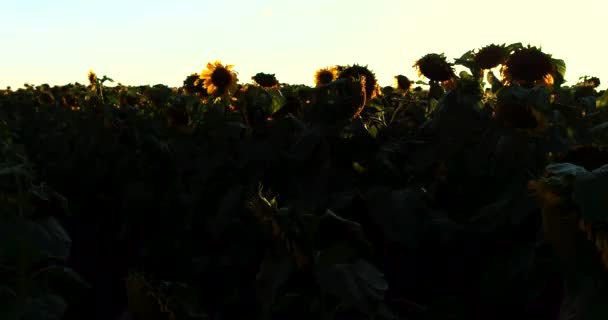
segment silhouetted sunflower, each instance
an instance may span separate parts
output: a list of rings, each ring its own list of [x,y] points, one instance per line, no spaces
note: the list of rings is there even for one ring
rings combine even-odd
[[[377,96],[379,92],[377,85],[377,80],[375,74],[366,67],[368,66],[362,66],[355,64],[342,69],[338,74],[338,79],[348,78],[352,78],[357,79],[362,77],[366,78],[365,79],[366,102]]]
[[[579,98],[591,96],[594,96],[596,92],[595,90],[600,84],[600,79],[596,77],[592,77],[584,76],[586,77],[581,77],[579,83],[575,87],[575,98]]]
[[[422,75],[431,80],[441,82],[447,81],[455,77],[455,74],[453,69],[453,65],[447,62],[446,57],[442,54],[433,54],[428,54],[417,60],[413,67],[418,71],[418,75],[422,77]]]
[[[316,87],[328,84],[335,80],[337,77],[337,70],[334,66],[329,68],[322,68],[317,70],[315,74],[314,81],[315,79],[315,83]]]
[[[201,72],[200,79],[204,80],[203,86],[207,89],[208,94],[217,96],[235,92],[238,88],[237,83],[238,79],[236,73],[231,70],[234,66],[232,65],[223,65],[218,59],[213,63],[207,63],[207,69]]]
[[[252,79],[253,80],[259,85],[266,88],[277,86],[279,83],[275,76],[275,74],[268,74],[260,72],[253,76]]]
[[[543,135],[548,126],[548,122],[546,116],[538,110],[524,101],[522,101],[515,95],[507,91],[500,91],[497,95],[497,100],[494,117],[497,121],[508,127],[523,130],[534,136]]]
[[[203,85],[203,81],[200,77],[198,73],[194,73],[190,75],[183,81],[183,87],[182,87],[187,94],[194,94],[204,96],[208,95],[207,91],[204,87]]]
[[[511,54],[501,69],[503,80],[506,84],[514,83],[518,83],[529,86],[539,82],[543,82],[547,85],[553,85],[553,80],[554,66],[551,59],[551,55],[544,53],[538,48],[530,46],[518,49]]]
[[[412,83],[411,82],[406,76],[402,75],[398,75],[394,77],[395,79],[395,87],[400,90],[405,91],[409,91],[411,87]]]
[[[480,49],[474,56],[474,60],[481,69],[491,69],[497,66],[505,63],[509,56],[509,51],[505,45],[499,45],[491,44]]]

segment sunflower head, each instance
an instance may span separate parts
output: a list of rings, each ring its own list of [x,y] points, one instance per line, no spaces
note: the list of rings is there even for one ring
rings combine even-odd
[[[275,76],[275,74],[268,74],[260,72],[253,76],[252,79],[253,80],[259,85],[266,88],[270,88],[278,85],[279,83]]]
[[[605,162],[594,159],[590,162],[590,157],[599,157],[606,161],[606,154],[591,146],[580,146],[562,155],[552,164],[548,166],[545,175],[536,181],[531,181],[528,186],[536,195],[543,212],[543,228],[554,244],[561,245],[568,241],[567,248],[571,251],[575,250],[573,235],[579,238],[584,238],[594,246],[604,268],[608,269],[608,220],[606,213],[605,189],[601,185],[605,183],[604,166]],[[574,230],[577,234],[565,231]]]
[[[198,73],[194,73],[186,77],[187,78],[183,81],[183,85],[182,87],[184,91],[188,94],[193,94],[197,95],[206,96],[207,95],[207,91],[203,86],[203,81],[200,77]]]
[[[209,95],[214,95],[219,96],[232,93],[236,91],[238,87],[237,84],[238,80],[236,72],[232,71],[233,65],[223,65],[218,59],[213,63],[207,63],[207,69],[201,72],[200,79],[204,81],[203,86],[207,91]]]
[[[473,59],[481,69],[491,69],[497,66],[505,63],[509,56],[509,52],[508,48],[504,45],[499,45],[491,44],[480,49],[474,54]]]
[[[413,67],[418,71],[418,75],[422,77],[422,75],[431,80],[441,82],[449,80],[455,77],[455,75],[452,64],[448,63],[444,54],[438,54],[432,53],[424,56],[417,60]]]
[[[316,87],[329,84],[337,78],[337,68],[333,67],[328,67],[330,68],[322,68],[317,70],[314,77],[314,80]]]
[[[548,85],[553,85],[553,80],[554,66],[551,59],[551,55],[544,53],[538,48],[529,46],[516,49],[508,58],[501,69],[501,73],[504,81],[508,84],[513,82],[528,85],[534,84],[539,82],[543,82]]]
[[[378,95],[378,91],[377,80],[375,74],[366,67],[368,66],[362,66],[355,64],[354,65],[348,66],[339,71],[338,75],[338,79],[346,79],[350,78],[359,79],[363,79],[365,86],[365,95],[366,101],[370,101],[370,100]]]
[[[548,125],[545,115],[512,92],[508,90],[502,90],[497,95],[497,101],[494,119],[508,127],[527,131],[532,134],[536,135],[544,133]]]
[[[576,85],[580,86],[584,86],[593,88],[597,88],[601,83],[599,78],[597,77],[584,76],[579,78],[579,83]]]
[[[53,104],[55,101],[55,99],[52,93],[48,91],[44,91],[40,93],[38,97],[38,102],[41,104]]]
[[[98,79],[96,73],[92,70],[90,70],[87,77],[88,77],[88,79],[90,86],[96,86]]]
[[[394,77],[395,79],[395,87],[400,90],[405,91],[409,91],[411,87],[412,83],[411,82],[406,76],[402,75],[398,75]]]

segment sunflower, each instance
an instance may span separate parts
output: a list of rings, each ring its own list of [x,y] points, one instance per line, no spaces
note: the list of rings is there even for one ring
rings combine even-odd
[[[527,188],[534,193],[541,207],[543,216],[543,228],[549,241],[563,253],[574,255],[577,250],[575,238],[586,238],[595,248],[603,266],[608,271],[608,225],[605,218],[581,210],[580,204],[576,203],[573,193],[577,182],[571,173],[548,173],[543,177],[535,181],[530,181]],[[581,166],[579,155],[566,155],[572,161],[567,164]],[[583,170],[595,169],[600,168],[593,165]],[[563,164],[564,156],[559,163]],[[600,203],[604,199],[600,197]],[[578,149],[573,151],[579,153]]]
[[[448,63],[444,54],[436,54],[432,53],[424,56],[417,60],[413,67],[418,71],[418,75],[422,77],[422,75],[431,80],[441,82],[447,81],[455,77],[455,75],[452,64]]]
[[[395,79],[395,87],[398,89],[406,92],[410,90],[412,84],[411,82],[406,76],[402,75],[398,75],[394,77]]]
[[[90,86],[95,87],[98,81],[98,79],[96,73],[92,70],[89,70],[88,76],[88,79]]]
[[[322,68],[316,71],[314,78],[315,83],[316,87],[328,84],[335,80],[337,77],[337,72],[338,72],[337,68],[333,67],[328,67],[330,68]]]
[[[505,63],[509,56],[509,52],[508,48],[504,45],[498,45],[492,44],[482,48],[474,54],[473,59],[481,69],[491,69],[497,66]]]
[[[204,96],[208,95],[207,91],[203,86],[203,81],[198,73],[194,73],[190,75],[186,77],[186,78],[183,82],[182,88],[185,92],[187,94],[192,94],[197,95]]]
[[[213,63],[207,63],[207,69],[201,72],[200,79],[204,80],[203,87],[206,88],[209,95],[215,95],[217,96],[234,93],[238,88],[237,83],[238,80],[236,72],[232,71],[233,65],[223,65],[218,59]]]
[[[253,76],[252,79],[253,80],[259,85],[265,88],[270,88],[278,85],[279,83],[275,76],[275,74],[268,74],[260,72]]]
[[[579,79],[580,81],[575,86],[575,98],[581,98],[590,96],[594,96],[596,91],[595,90],[600,84],[599,78],[595,77],[584,76]]]
[[[519,83],[527,86],[531,86],[540,82],[550,86],[554,83],[553,75],[555,69],[550,55],[542,52],[539,48],[529,46],[518,49],[512,53],[503,65],[501,69],[504,84]]]
[[[376,97],[379,93],[379,89],[377,84],[377,80],[375,74],[366,67],[368,66],[362,66],[355,64],[354,65],[348,66],[339,71],[338,75],[338,79],[359,78],[364,78],[365,86],[365,95],[366,101],[370,101],[372,98]]]
[[[508,127],[528,132],[530,135],[537,136],[542,135],[548,127],[548,123],[547,118],[544,114],[527,103],[521,100],[515,95],[509,91],[500,91],[497,95],[497,100],[494,117],[497,121]]]

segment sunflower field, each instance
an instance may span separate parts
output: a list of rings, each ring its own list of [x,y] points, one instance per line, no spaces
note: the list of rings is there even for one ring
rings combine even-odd
[[[518,44],[490,45],[470,51],[451,61],[441,53],[430,53],[411,63],[420,80],[396,74],[394,86],[380,87],[373,71],[361,65],[330,66],[311,71],[315,86],[284,84],[272,74],[258,73],[246,84],[238,76],[238,67],[216,61],[186,77],[181,87],[107,85],[115,80],[89,71],[87,84],[31,85],[0,91],[0,320],[179,320],[183,319],[332,320],[384,319],[397,320],[608,319],[608,93],[598,90],[600,79],[584,75],[577,84],[565,85],[566,63],[537,48]]]

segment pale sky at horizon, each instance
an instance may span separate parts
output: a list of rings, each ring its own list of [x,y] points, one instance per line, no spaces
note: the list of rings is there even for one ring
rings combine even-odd
[[[601,40],[601,24],[608,5],[601,0],[581,0],[574,2],[514,0],[504,2],[476,0],[422,0],[417,2],[390,0],[363,1],[329,0],[258,0],[177,0],[171,1],[143,0],[101,1],[79,0],[24,0],[9,2],[2,0],[0,14],[0,87],[22,87],[24,83],[59,85],[77,82],[86,83],[88,70],[92,69],[100,76],[106,75],[125,85],[165,84],[171,86],[180,86],[187,75],[203,70],[208,62],[218,59],[235,66],[241,83],[251,82],[251,76],[258,72],[275,73],[280,82],[312,85],[315,70],[325,66],[354,64],[368,65],[383,86],[393,84],[393,75],[402,74],[414,80],[419,79],[411,65],[426,53],[445,53],[451,62],[468,50],[486,45],[519,42],[543,47],[543,51],[567,62],[567,86],[575,83],[583,75],[599,76],[605,89],[608,80],[608,64],[604,60],[606,47]]]

